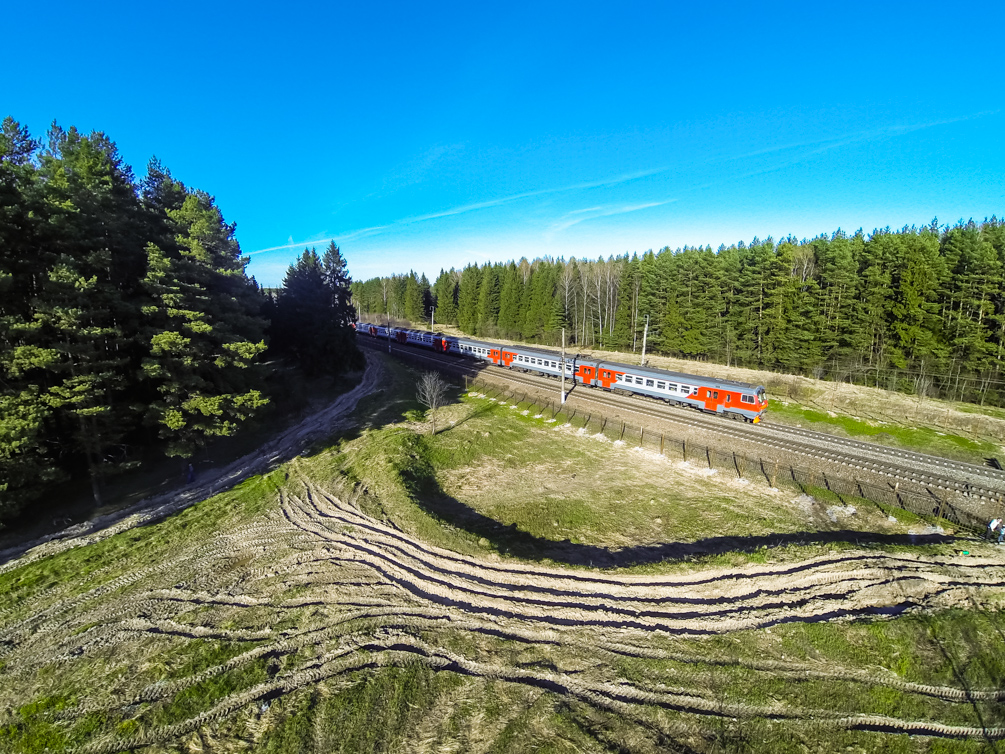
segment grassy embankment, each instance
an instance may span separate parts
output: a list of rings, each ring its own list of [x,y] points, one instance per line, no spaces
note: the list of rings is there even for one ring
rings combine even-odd
[[[639,571],[679,571],[726,563],[788,561],[868,543],[870,535],[898,534],[918,523],[899,511],[895,523],[873,504],[851,501],[857,512],[829,518],[825,507],[850,501],[807,502],[790,491],[773,493],[557,427],[561,425],[479,397],[462,397],[442,412],[439,435],[430,437],[411,397],[409,371],[391,363],[392,383],[360,407],[363,430],[263,478],[256,478],[165,520],[0,575],[0,629],[106,584],[115,587],[89,600],[79,623],[65,618],[67,634],[87,634],[130,616],[115,615],[117,600],[187,580],[199,585],[202,552],[211,551],[240,526],[269,522],[287,474],[366,485],[360,506],[428,542],[463,552],[589,567],[591,557],[603,556]],[[353,671],[265,703],[257,702],[150,751],[413,751],[749,751],[991,751],[989,742],[938,740],[831,728],[822,723],[690,714],[645,707],[625,716],[533,687],[413,666]],[[817,708],[973,725],[1003,725],[1005,717],[998,702],[945,702],[877,683],[805,677],[798,668],[842,669],[918,683],[970,688],[1001,688],[1005,683],[1005,658],[1000,651],[1005,622],[998,611],[958,609],[935,614],[839,623],[797,623],[703,638],[652,637],[649,645],[675,654],[676,660],[613,659],[565,648],[558,653],[445,628],[420,632],[425,641],[516,667],[575,668],[649,685],[692,686],[729,703],[778,704],[780,709]],[[59,750],[110,735],[121,737],[191,719],[234,693],[315,658],[309,648],[276,657],[254,657],[162,699],[123,707],[128,690],[189,677],[253,650],[261,641],[141,634],[43,664],[29,678],[12,672],[1,699],[10,714],[0,722],[0,750],[16,752]],[[175,621],[227,630],[289,629],[331,622],[319,608],[222,607],[195,604]],[[273,568],[279,554],[253,548],[248,555],[212,561],[214,583],[240,585],[255,568]],[[310,582],[280,580],[272,604],[312,593]],[[87,699],[99,708],[66,720],[60,714]],[[119,585],[114,579],[137,574],[143,578]],[[773,662],[795,671],[763,668]]]
[[[738,380],[766,386],[770,401],[768,421],[802,426],[816,430],[983,465],[986,458],[996,457],[1005,464],[1005,409],[936,399],[919,400],[916,396],[876,388],[754,369],[727,366],[705,362],[650,355],[646,359],[652,366],[690,373]],[[640,354],[585,349],[583,353],[597,358],[626,363],[637,363]],[[456,335],[463,335],[455,327],[441,328]],[[482,338],[492,342],[509,342],[491,338]]]

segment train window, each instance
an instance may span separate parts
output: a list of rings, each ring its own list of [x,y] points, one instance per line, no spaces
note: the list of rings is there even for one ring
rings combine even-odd
[[[730,402],[730,395],[727,393],[725,396],[725,402],[728,403]]]
[[[667,385],[667,389],[671,392],[676,392],[678,389],[678,385],[674,383],[668,383]]]
[[[719,393],[718,391],[714,391],[713,396],[714,399],[718,399],[719,397]]]
[[[654,380],[648,378],[645,382],[645,386],[649,387],[653,387],[654,385]]]
[[[636,377],[634,382],[638,385],[642,385],[644,384],[644,380],[640,377]]]
[[[656,387],[660,390],[665,390],[666,388],[666,383],[662,382],[657,382]]]
[[[754,397],[749,395],[741,395],[741,402],[748,403],[754,403]]]

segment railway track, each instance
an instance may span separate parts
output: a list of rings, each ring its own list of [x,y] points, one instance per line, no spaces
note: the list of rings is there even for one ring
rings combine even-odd
[[[719,418],[671,407],[642,398],[622,396],[578,385],[572,395],[577,400],[621,412],[627,412],[746,442],[752,442],[778,451],[844,467],[859,473],[866,472],[888,479],[892,485],[919,487],[980,502],[999,502],[1005,497],[1005,472],[961,462],[782,425],[739,425]],[[475,366],[452,357],[423,351],[396,344],[396,349],[405,349],[409,356],[454,371],[471,375],[483,374],[534,390],[554,390],[556,379],[493,366]]]

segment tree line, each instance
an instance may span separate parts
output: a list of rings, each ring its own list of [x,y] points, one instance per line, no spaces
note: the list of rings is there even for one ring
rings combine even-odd
[[[361,359],[352,341],[349,279],[338,247],[329,247],[322,260],[311,250],[290,267],[283,289],[267,296],[244,270],[248,261],[211,195],[180,183],[154,158],[139,181],[104,132],[85,134],[53,124],[42,143],[9,116],[0,127],[0,520],[10,517],[62,480],[87,474],[95,502],[100,504],[102,482],[109,474],[138,466],[144,447],[187,459],[211,438],[232,434],[267,405],[265,351],[293,360],[311,373],[336,372],[357,366]],[[300,345],[305,333],[321,333],[322,362]],[[309,320],[304,328],[295,324],[300,317]]]
[[[848,235],[840,230],[811,239],[758,240],[728,246],[670,248],[597,260],[537,258],[441,271],[433,285],[411,273],[353,283],[354,303],[361,313],[404,318],[427,326],[435,307],[435,322],[455,325],[466,334],[555,345],[564,327],[570,345],[638,352],[648,323],[648,349],[666,355],[857,382],[907,392],[1002,405],[1005,400],[1005,224],[994,217],[981,223],[962,221],[953,226],[931,225]]]

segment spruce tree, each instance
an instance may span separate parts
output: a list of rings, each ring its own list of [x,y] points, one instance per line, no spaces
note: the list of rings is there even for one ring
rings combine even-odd
[[[481,272],[476,265],[471,264],[464,268],[459,286],[458,303],[458,320],[460,329],[470,335],[474,335],[477,327],[478,316],[479,287],[481,279]]]
[[[412,324],[420,328],[424,326],[426,318],[425,318],[423,297],[421,288],[414,272],[412,271],[405,277],[404,302],[404,315]]]

